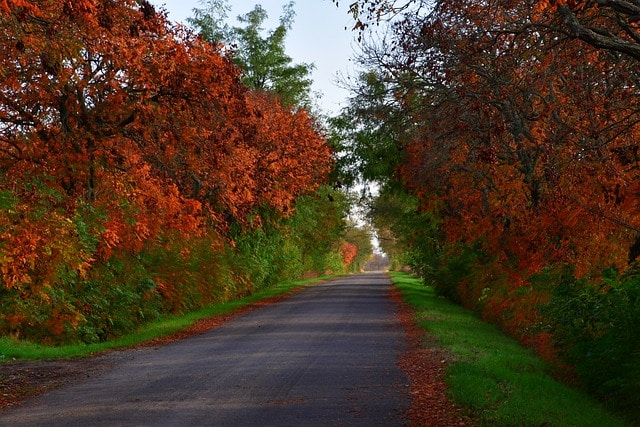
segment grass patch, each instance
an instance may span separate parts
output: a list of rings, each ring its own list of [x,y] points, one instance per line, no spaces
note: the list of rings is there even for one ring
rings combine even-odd
[[[45,360],[66,359],[90,356],[110,350],[135,346],[156,339],[167,337],[190,327],[200,320],[231,313],[239,309],[266,299],[284,294],[297,288],[333,278],[338,276],[326,276],[317,278],[280,284],[247,297],[223,303],[217,303],[194,312],[178,316],[169,316],[143,326],[137,330],[117,339],[93,344],[82,344],[53,347],[6,337],[0,337],[0,362],[15,360]]]
[[[405,273],[393,272],[391,276],[393,283],[402,293],[404,300],[414,307],[418,324],[437,338],[440,344],[454,355],[455,361],[449,365],[446,376],[450,394],[455,402],[472,410],[481,426],[586,426],[602,427],[627,425],[623,421],[590,397],[553,379],[548,374],[550,367],[514,340],[506,336],[496,328],[480,320],[471,312],[436,295],[431,287],[424,286],[421,280]]]

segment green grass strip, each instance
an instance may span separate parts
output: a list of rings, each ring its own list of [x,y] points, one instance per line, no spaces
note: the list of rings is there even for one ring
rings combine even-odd
[[[151,340],[166,337],[190,327],[199,320],[230,313],[241,308],[268,298],[281,295],[300,287],[309,285],[334,278],[339,276],[325,276],[317,278],[281,284],[244,298],[223,303],[218,303],[188,314],[176,316],[168,316],[160,320],[148,324],[131,333],[117,339],[100,343],[90,344],[65,345],[56,347],[40,345],[36,343],[18,340],[7,337],[0,337],[0,363],[12,360],[47,360],[66,359],[91,356],[105,351],[124,348],[142,344]]]
[[[408,274],[395,272],[390,274],[394,285],[401,291],[404,300],[414,307],[417,323],[437,339],[438,343],[453,354],[455,361],[449,365],[446,378],[451,398],[461,406],[471,409],[481,426],[559,426],[602,427],[627,425],[620,418],[609,412],[600,404],[584,394],[557,381],[549,376],[550,367],[514,340],[506,336],[495,327],[482,321],[471,312],[436,295],[432,288],[424,285],[420,279]]]

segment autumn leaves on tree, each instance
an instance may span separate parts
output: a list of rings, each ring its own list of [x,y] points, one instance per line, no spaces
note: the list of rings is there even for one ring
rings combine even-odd
[[[93,266],[104,265],[124,253],[132,257],[152,247],[175,245],[175,239],[191,239],[206,235],[213,239],[210,244],[235,244],[231,226],[246,229],[259,226],[264,215],[273,220],[291,216],[299,196],[313,194],[326,180],[332,166],[331,151],[313,118],[305,110],[280,101],[276,93],[243,86],[241,73],[220,42],[207,41],[181,26],[172,25],[145,0],[40,2],[5,0],[0,3],[0,166],[0,258],[2,311],[1,330],[18,334],[24,324],[52,321],[58,330],[83,324],[94,308],[77,307],[68,292],[82,292],[81,281],[92,279]],[[154,298],[160,287],[143,298]],[[55,306],[56,314],[41,307]],[[70,291],[68,281],[79,288]]]
[[[381,170],[382,196],[373,206],[374,221],[395,233],[394,240],[403,244],[407,261],[442,293],[477,311],[560,366],[559,355],[604,397],[637,406],[637,362],[638,346],[629,338],[640,315],[627,301],[638,301],[637,263],[640,229],[638,202],[638,26],[640,11],[634,1],[479,1],[362,0],[350,6],[365,42],[361,63],[369,67],[355,88],[354,101],[345,112],[343,129],[356,129],[342,135],[360,155],[361,169],[372,180]],[[389,17],[388,33],[368,40],[367,27]],[[599,311],[600,323],[584,313],[607,306]],[[630,386],[624,393],[605,384]],[[613,366],[627,366],[615,372]]]

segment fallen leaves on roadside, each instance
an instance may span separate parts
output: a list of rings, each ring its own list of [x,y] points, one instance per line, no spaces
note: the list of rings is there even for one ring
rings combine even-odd
[[[399,360],[398,365],[407,375],[410,381],[410,393],[411,405],[408,416],[410,426],[430,426],[445,427],[454,426],[458,427],[474,425],[473,419],[467,414],[465,410],[455,405],[447,396],[447,385],[445,381],[445,375],[447,364],[452,361],[452,357],[449,353],[434,342],[425,347],[425,331],[418,326],[414,319],[414,311],[411,306],[402,300],[401,293],[397,288],[392,288],[390,297],[397,305],[399,318],[403,326],[408,347]]]

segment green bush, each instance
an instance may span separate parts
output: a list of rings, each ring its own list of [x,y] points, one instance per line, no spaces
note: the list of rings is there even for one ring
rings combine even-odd
[[[108,261],[94,267],[87,278],[81,282],[72,295],[74,304],[83,317],[83,321],[77,327],[77,340],[87,343],[102,342],[121,335],[134,329],[142,323],[157,319],[162,314],[162,301],[156,290],[156,283],[138,258],[119,254]]]
[[[605,279],[599,285],[593,285],[585,281],[566,277],[555,289],[551,302],[547,305],[545,312],[553,321],[552,330],[557,344],[568,363],[575,367],[575,372],[581,384],[591,393],[620,410],[633,413],[636,417],[640,417],[640,276],[636,273],[621,275],[613,270],[606,272]]]
[[[438,262],[425,277],[427,284],[433,286],[437,294],[445,297],[451,301],[460,304],[470,305],[470,300],[477,301],[481,294],[482,289],[477,290],[478,287],[482,288],[486,281],[477,277],[479,271],[484,271],[483,267],[492,263],[482,252],[479,243],[475,245],[451,245],[447,251],[442,253],[438,258]],[[473,294],[472,298],[464,298],[463,293],[467,295]]]

